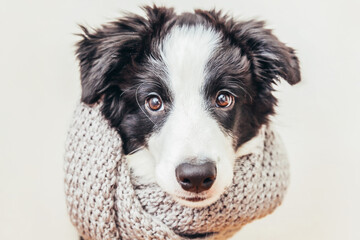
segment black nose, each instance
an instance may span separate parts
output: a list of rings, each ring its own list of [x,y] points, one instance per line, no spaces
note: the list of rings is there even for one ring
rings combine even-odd
[[[179,165],[175,170],[176,174],[177,180],[183,189],[187,191],[199,193],[206,190],[210,189],[214,182],[216,178],[216,167],[214,163],[210,162],[208,162],[201,164],[197,165],[197,164],[184,163]]]

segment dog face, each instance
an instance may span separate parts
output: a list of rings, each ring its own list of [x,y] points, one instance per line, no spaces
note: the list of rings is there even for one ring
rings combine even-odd
[[[300,81],[299,65],[293,50],[282,43],[268,30],[263,28],[264,23],[255,21],[237,22],[219,12],[198,10],[193,13],[185,13],[177,16],[172,9],[154,7],[145,7],[147,16],[130,15],[104,26],[93,33],[88,32],[84,27],[83,40],[78,43],[77,55],[80,62],[82,89],[82,101],[88,104],[93,104],[101,98],[103,103],[102,112],[122,138],[124,152],[134,173],[141,181],[158,183],[163,189],[181,203],[193,207],[203,207],[217,200],[224,191],[232,182],[234,161],[244,153],[244,149],[257,139],[256,136],[261,126],[268,123],[268,117],[273,114],[276,100],[272,94],[272,84],[280,77],[293,84]]]

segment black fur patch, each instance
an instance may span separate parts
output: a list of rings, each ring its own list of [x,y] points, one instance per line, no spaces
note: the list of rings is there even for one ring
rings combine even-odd
[[[119,133],[123,141],[124,154],[128,154],[146,144],[145,140],[147,136],[161,126],[165,116],[161,116],[151,119],[144,108],[145,99],[150,92],[167,93],[166,85],[163,81],[163,68],[154,66],[147,62],[149,57],[159,59],[159,44],[174,23],[175,15],[172,9],[154,7],[144,7],[147,14],[146,18],[131,14],[106,25],[90,34],[84,27],[83,40],[78,43],[77,55],[80,62],[82,89],[82,101],[88,104],[96,103],[103,96],[103,105],[102,112],[112,125]],[[171,94],[163,94],[168,97]],[[169,102],[166,98],[162,100]]]
[[[222,49],[218,50],[208,64],[208,72],[210,72],[205,89],[206,94],[210,98],[218,91],[226,88],[237,95],[235,107],[230,111],[226,112],[213,110],[213,113],[222,125],[236,137],[235,146],[236,148],[256,135],[261,125],[269,122],[268,117],[273,114],[277,101],[272,94],[273,89],[272,84],[281,77],[291,84],[296,84],[301,80],[298,60],[294,53],[293,49],[288,47],[274,36],[269,29],[264,28],[264,22],[258,21],[237,22],[225,15],[221,15],[221,11],[211,11],[195,10],[196,14],[201,15],[211,23],[212,27],[223,33]]]
[[[256,134],[261,125],[268,122],[269,115],[273,114],[276,100],[272,93],[272,85],[280,76],[293,85],[301,80],[298,61],[293,50],[281,42],[268,30],[264,28],[264,22],[255,21],[237,22],[220,12],[197,10],[193,13],[185,13],[177,16],[171,8],[145,7],[146,17],[130,14],[111,23],[105,25],[91,33],[83,26],[83,38],[78,44],[77,54],[80,64],[82,91],[82,101],[87,104],[92,104],[103,98],[103,104],[102,113],[119,133],[123,141],[124,154],[128,154],[146,145],[146,139],[152,133],[159,130],[165,121],[168,114],[171,110],[172,95],[166,84],[166,78],[165,67],[161,65],[160,44],[169,31],[175,26],[189,26],[202,25],[214,29],[222,34],[221,48],[216,51],[207,65],[209,71],[204,88],[204,94],[210,103],[217,92],[222,89],[227,89],[236,95],[236,104],[230,111],[220,111],[209,106],[209,110],[226,131],[230,131],[235,138],[234,147],[238,147]],[[151,91],[159,94],[167,107],[163,113],[151,115],[147,114],[144,103],[147,96]],[[148,59],[158,60],[156,65]]]

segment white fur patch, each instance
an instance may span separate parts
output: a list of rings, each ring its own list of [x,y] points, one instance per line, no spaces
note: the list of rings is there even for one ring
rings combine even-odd
[[[234,140],[225,133],[217,122],[206,109],[206,105],[202,90],[206,76],[206,66],[212,55],[220,43],[220,34],[211,29],[200,26],[194,27],[175,27],[164,40],[161,46],[161,54],[162,60],[166,67],[167,76],[166,80],[173,95],[173,106],[169,115],[159,132],[152,135],[148,140],[148,148],[128,156],[129,164],[135,175],[140,176],[140,180],[145,182],[154,181],[181,203],[193,207],[200,207],[208,205],[217,200],[227,186],[231,184],[233,176],[233,167],[236,155],[241,155],[246,147],[235,153],[232,145]],[[204,201],[194,203],[182,199],[197,195],[183,190],[176,179],[175,170],[178,165],[184,162],[191,161],[198,161],[209,160],[216,162],[217,176],[212,188],[196,196],[208,198]]]
[[[234,157],[234,153],[232,147],[232,140],[229,136],[225,135],[216,121],[210,115],[206,109],[206,105],[202,90],[206,76],[205,68],[220,40],[220,35],[213,30],[200,26],[195,27],[187,27],[175,28],[164,41],[162,47],[162,57],[167,69],[170,88],[174,95],[173,108],[165,124],[159,134],[155,135],[149,139],[149,148],[157,161],[156,168],[156,179],[158,184],[169,193],[177,197],[188,197],[193,194],[183,190],[176,179],[175,170],[178,165],[191,159],[196,162],[203,160],[210,160],[216,163],[218,173],[214,185],[205,193],[205,197],[216,200],[223,191],[226,186],[230,185],[232,178],[232,168]],[[197,206],[209,204],[204,202],[198,203],[183,201],[186,204]]]
[[[266,126],[264,125],[263,124],[259,130],[258,134],[248,141],[244,143],[237,149],[236,154],[236,158],[252,153],[254,154],[261,153],[263,150],[263,144],[265,140],[265,134]]]

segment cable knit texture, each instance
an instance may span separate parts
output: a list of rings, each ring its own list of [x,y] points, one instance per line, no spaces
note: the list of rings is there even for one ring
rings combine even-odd
[[[82,237],[86,240],[113,240],[121,239],[125,240],[144,239],[186,239],[183,234],[208,233],[215,233],[205,239],[225,239],[230,237],[244,225],[270,213],[281,203],[288,184],[289,175],[287,159],[279,137],[269,127],[265,127],[260,133],[264,140],[261,144],[260,150],[241,157],[235,162],[233,183],[216,202],[205,208],[193,208],[182,206],[176,202],[156,184],[142,185],[129,171],[125,156],[122,156],[121,145],[121,139],[115,130],[111,128],[100,112],[101,103],[90,106],[80,103],[75,112],[66,143],[65,166],[65,189],[68,212],[72,222]]]

